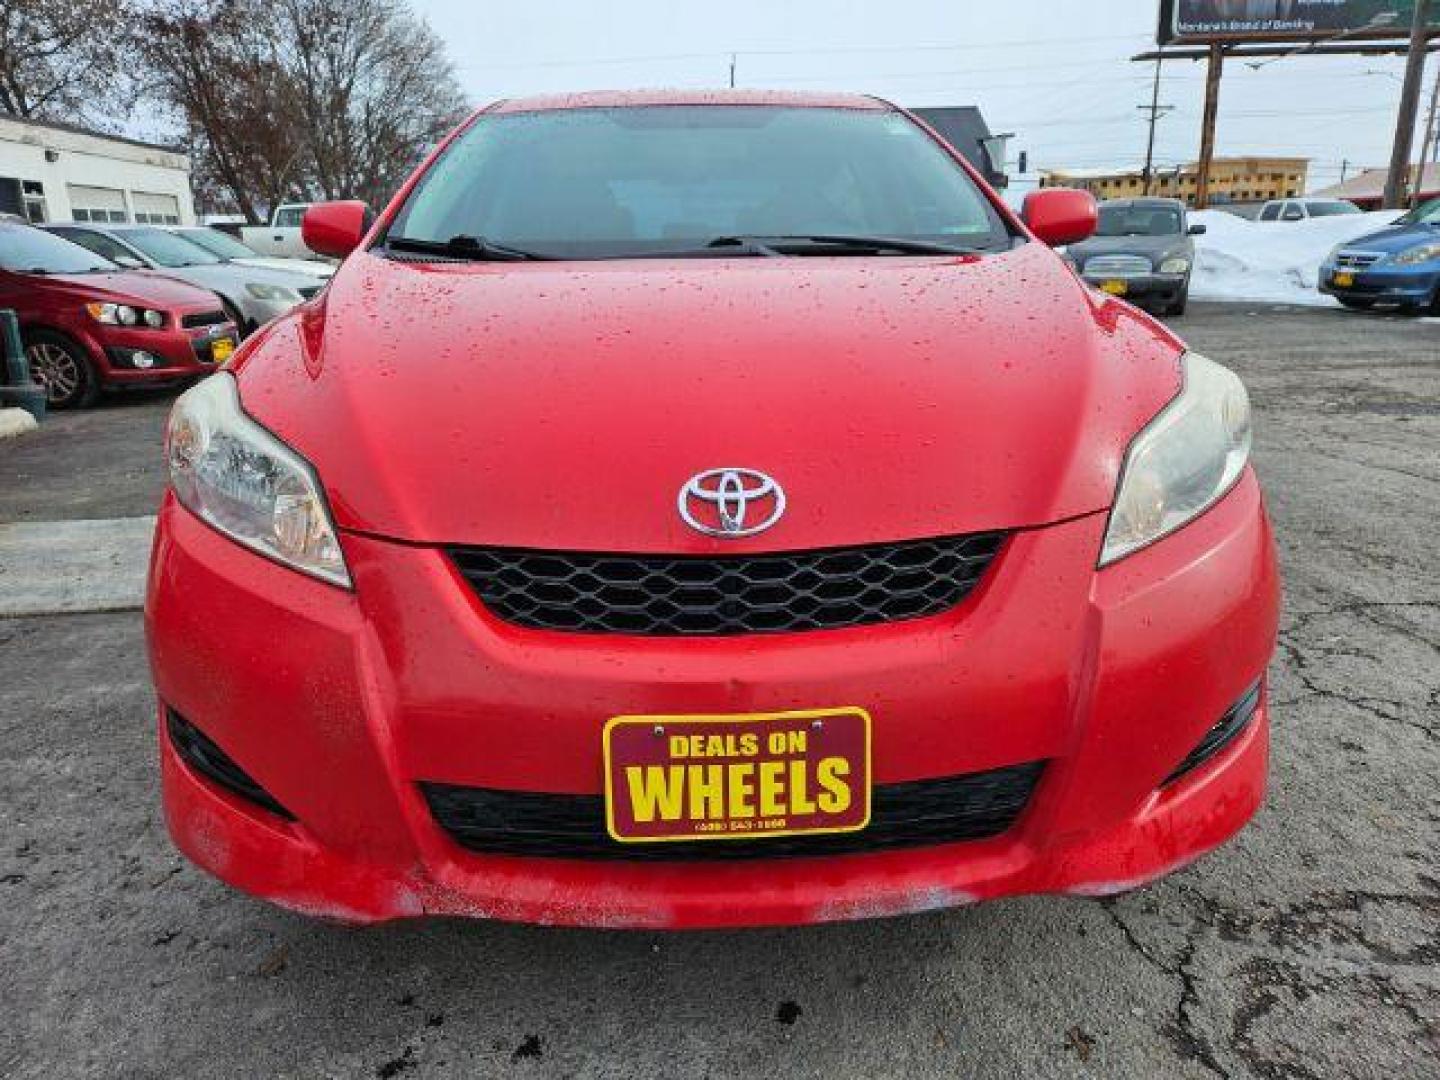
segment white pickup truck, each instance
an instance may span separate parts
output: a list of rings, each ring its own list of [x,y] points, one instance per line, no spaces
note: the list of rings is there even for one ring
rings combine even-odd
[[[311,204],[307,203],[281,204],[274,209],[269,225],[247,226],[240,229],[240,240],[260,255],[316,260],[332,262],[313,252],[304,244],[301,234],[301,223],[305,212]]]

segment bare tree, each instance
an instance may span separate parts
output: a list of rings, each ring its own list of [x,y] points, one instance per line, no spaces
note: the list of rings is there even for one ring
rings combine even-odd
[[[31,118],[74,122],[83,121],[108,127],[125,115],[134,99],[130,3],[112,2],[102,23],[97,17],[95,0],[3,0],[0,4],[0,112]]]
[[[206,206],[233,206],[251,222],[258,221],[264,210],[278,202],[308,194],[308,148],[293,77],[280,65],[275,44],[281,25],[265,0],[154,0],[143,16],[142,50],[152,74],[151,93],[174,113],[186,132],[186,143],[191,152],[197,196]]]
[[[466,105],[441,41],[423,20],[415,16],[403,0],[279,0],[275,9],[284,26],[282,65],[292,75],[301,105],[316,193],[326,198],[361,198],[373,204],[385,201],[422,153],[461,118]]]

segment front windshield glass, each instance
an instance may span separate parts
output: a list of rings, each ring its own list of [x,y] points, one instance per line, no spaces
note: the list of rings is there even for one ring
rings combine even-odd
[[[76,274],[117,270],[118,266],[94,252],[48,232],[22,225],[0,224],[0,267],[15,273]]]
[[[1170,207],[1138,206],[1123,207],[1102,205],[1099,210],[1099,220],[1096,235],[1103,237],[1142,236],[1162,236],[1179,234],[1182,230],[1182,218],[1178,209]]]
[[[215,264],[221,261],[215,254],[184,238],[157,228],[141,227],[116,232],[119,237],[140,251],[159,266],[168,267],[180,267]]]
[[[1357,214],[1361,212],[1354,204],[1344,201],[1313,202],[1308,203],[1309,214],[1312,218],[1319,217],[1337,216]]]
[[[605,258],[633,253],[696,250],[717,237],[840,234],[926,240],[966,247],[999,247],[1011,240],[1002,220],[961,167],[930,137],[903,116],[883,110],[759,106],[660,106],[543,111],[483,118],[457,140],[419,182],[386,236],[440,242],[463,235],[565,258]]]
[[[215,229],[201,228],[180,230],[176,235],[202,247],[211,253],[223,259],[239,259],[256,257],[257,253],[239,241]]]
[[[1398,225],[1427,224],[1440,224],[1440,197],[1421,204],[1404,215],[1394,223]]]

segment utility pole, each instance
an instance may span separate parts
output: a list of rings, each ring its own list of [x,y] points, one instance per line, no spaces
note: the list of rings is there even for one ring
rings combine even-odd
[[[730,54],[729,71],[729,87],[733,89],[736,85],[737,54],[733,52]]]
[[[1156,57],[1151,100],[1148,107],[1143,105],[1136,107],[1148,113],[1148,125],[1149,129],[1143,177],[1143,193],[1147,196],[1152,195],[1153,157],[1157,121],[1161,115],[1172,110],[1173,106],[1159,106],[1158,101],[1162,59]]]
[[[1383,208],[1398,209],[1406,206],[1413,136],[1417,115],[1426,54],[1430,0],[1415,0],[1414,12],[1407,61],[1388,174],[1384,191]]]
[[[1218,43],[1212,43],[1209,48],[1204,108],[1202,118],[1202,125],[1200,159],[1198,163],[1194,203],[1194,208],[1203,209],[1208,206],[1210,173],[1214,154],[1215,132],[1218,113],[1218,98],[1225,54],[1224,47]]]
[[[1428,163],[1440,150],[1440,130],[1437,130],[1437,113],[1440,113],[1440,69],[1437,70],[1434,82],[1416,178],[1411,195],[1411,205],[1417,205],[1424,190],[1424,185]]]
[[[1348,159],[1342,159],[1340,173],[1339,183],[1344,184],[1347,178],[1349,162]]]

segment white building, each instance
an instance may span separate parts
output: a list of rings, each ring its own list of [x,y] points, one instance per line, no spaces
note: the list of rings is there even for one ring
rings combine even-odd
[[[0,213],[20,214],[33,222],[95,221],[193,225],[195,218],[188,157],[170,148],[126,138],[96,133],[82,128],[0,115]]]

